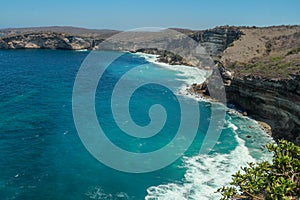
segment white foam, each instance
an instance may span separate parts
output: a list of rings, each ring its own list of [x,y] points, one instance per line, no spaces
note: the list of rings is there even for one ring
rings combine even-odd
[[[123,192],[119,192],[115,194],[105,193],[103,189],[100,187],[95,187],[86,193],[86,195],[89,199],[104,200],[118,199],[123,200],[127,200],[131,198],[126,194],[128,193]]]
[[[215,193],[218,188],[225,185],[228,185],[231,180],[231,175],[241,168],[239,167],[244,165],[248,162],[254,162],[256,161],[250,154],[247,147],[245,145],[245,141],[240,138],[235,133],[235,138],[238,143],[238,146],[228,154],[222,154],[216,153],[209,155],[199,155],[191,157],[184,157],[184,163],[187,170],[184,177],[183,184],[170,183],[165,185],[153,186],[147,189],[148,195],[144,198],[147,200],[169,200],[173,199],[190,200],[211,200],[220,199],[220,194]],[[226,127],[233,129],[231,130],[235,132],[238,127],[229,122]]]
[[[136,53],[134,53],[134,54],[144,58],[146,60],[151,63],[156,63],[159,56],[160,55],[149,54],[138,52]]]
[[[234,125],[234,124],[229,122],[229,123],[228,127],[232,128],[234,131],[238,130],[238,127]]]
[[[77,49],[79,50],[74,50],[78,52],[84,52],[89,50],[87,49]]]
[[[200,95],[201,94],[191,93],[189,90],[192,84],[197,83],[195,84],[200,84],[204,82],[211,74],[212,72],[209,70],[200,69],[196,67],[194,67],[183,65],[172,65],[160,62],[158,62],[159,55],[156,55],[143,53],[137,52],[139,53],[134,53],[137,55],[141,57],[142,57],[149,62],[157,65],[166,69],[176,71],[177,73],[177,80],[178,80],[184,83],[178,88],[177,93],[179,95],[181,95],[185,97],[191,98],[197,101],[208,101]]]
[[[195,83],[200,84],[202,83],[210,76],[211,72],[210,70],[206,70],[197,68],[198,67],[193,67],[185,65],[172,65],[160,62],[158,62],[159,55],[157,55],[142,53],[139,52],[134,54],[144,58],[146,60],[151,63],[153,63],[161,67],[178,72],[178,80],[184,81],[184,83],[190,85]]]
[[[187,84],[190,85],[195,83],[200,84],[204,82],[209,76],[211,73],[211,71],[200,69],[196,67],[187,66],[183,65],[163,65],[163,67],[168,68],[166,69],[173,70],[179,72],[178,76],[177,74],[178,80],[184,81],[186,85]]]
[[[211,200],[220,199],[221,195],[217,193],[215,193],[217,189],[225,185],[228,185],[231,180],[231,175],[240,169],[241,166],[246,166],[247,162],[257,162],[250,154],[249,149],[245,146],[245,141],[238,136],[237,131],[239,128],[236,124],[231,123],[229,118],[226,123],[228,128],[232,129],[235,134],[235,139],[238,143],[237,147],[228,154],[215,153],[208,155],[199,155],[191,157],[183,157],[184,164],[187,169],[182,183],[170,183],[157,186],[152,186],[147,189],[148,195],[144,198],[147,200],[198,200]],[[149,54],[139,53],[139,55],[143,57],[148,61],[156,64],[162,67],[179,72],[178,79],[184,82],[178,93],[184,96],[200,101],[206,101],[199,95],[190,93],[188,90],[191,84],[195,83],[199,84],[204,82],[210,75],[212,71],[203,70],[193,67],[181,65],[173,65],[157,62],[158,56]],[[233,109],[228,109],[232,114],[236,114]],[[269,156],[262,156],[262,158],[266,158]],[[249,118],[238,115],[242,118]]]

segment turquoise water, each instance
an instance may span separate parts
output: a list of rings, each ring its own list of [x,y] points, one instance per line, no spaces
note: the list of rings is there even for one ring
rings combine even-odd
[[[211,103],[197,100],[200,111],[199,128],[191,146],[179,159],[162,169],[148,173],[136,174],[121,172],[110,168],[100,162],[89,153],[81,142],[74,124],[72,113],[72,94],[74,82],[79,68],[89,52],[49,50],[13,50],[0,52],[0,199],[179,199],[215,199],[219,196],[213,192],[224,183],[228,183],[230,175],[240,166],[251,160],[255,161],[266,157],[266,150],[262,147],[266,142],[271,140],[257,125],[253,120],[227,113],[224,122],[221,135],[217,143],[210,153],[206,155],[199,154],[200,147],[209,125],[211,114]],[[166,88],[156,84],[145,85],[137,90],[132,97],[129,106],[130,113],[134,122],[142,127],[150,123],[148,112],[151,105],[158,103],[165,107],[167,114],[166,124],[156,136],[149,139],[130,137],[122,132],[115,122],[111,110],[110,99],[114,85],[127,71],[143,64],[140,71],[127,77],[127,83],[141,79],[168,80],[169,84],[180,92],[183,86],[199,79],[199,74],[206,74],[202,72],[195,73],[193,78],[191,68],[176,66],[172,71],[169,66],[152,63],[143,56],[126,53],[112,63],[100,80],[100,85],[97,89],[95,105],[98,120],[109,139],[115,144],[128,151],[140,153],[158,150],[168,143],[174,138],[180,122],[180,115],[179,102],[175,94]],[[185,102],[197,101],[182,95],[180,98]],[[117,52],[105,52],[109,55],[114,54],[122,55]],[[187,132],[189,124],[185,127]],[[220,105],[220,109],[226,109]]]

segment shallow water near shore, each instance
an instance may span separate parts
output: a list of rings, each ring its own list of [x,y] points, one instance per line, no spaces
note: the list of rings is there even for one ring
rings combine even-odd
[[[0,199],[138,199],[217,199],[219,195],[214,193],[218,187],[229,182],[231,174],[247,162],[270,158],[264,146],[271,138],[261,130],[256,122],[248,118],[226,113],[221,135],[216,144],[209,154],[202,155],[198,152],[207,130],[211,116],[211,103],[199,101],[200,119],[198,132],[191,146],[185,154],[167,167],[153,172],[142,174],[130,174],[114,170],[102,164],[89,154],[80,140],[75,127],[72,114],[72,94],[74,81],[81,64],[89,52],[82,51],[38,50],[12,50],[8,51],[0,51],[0,179]],[[126,53],[117,59],[107,71],[102,81],[106,82],[106,87],[98,88],[96,95],[96,106],[97,116],[104,130],[108,130],[108,137],[116,144],[129,151],[138,152],[151,151],[161,148],[173,138],[180,121],[178,114],[178,100],[166,88],[155,85],[146,86],[137,91],[133,97],[130,105],[133,109],[133,120],[140,125],[145,125],[149,123],[148,108],[155,103],[159,103],[164,106],[168,113],[167,125],[157,137],[151,142],[129,138],[121,135],[121,130],[113,122],[113,117],[109,111],[110,107],[108,99],[117,80],[129,70],[140,65],[144,66],[139,72],[128,77],[128,83],[134,80],[141,79],[169,80],[169,84],[180,92],[185,86],[194,82],[204,80],[208,73],[181,66],[175,67],[154,63],[154,58],[141,55]],[[192,99],[183,95],[178,95],[184,100],[189,101]],[[122,54],[118,52],[105,52],[109,54]],[[246,137],[251,134],[251,138]]]

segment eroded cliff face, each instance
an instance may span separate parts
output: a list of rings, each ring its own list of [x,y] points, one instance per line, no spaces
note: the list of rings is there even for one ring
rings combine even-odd
[[[49,32],[45,33],[29,33],[13,35],[5,36],[0,39],[0,48],[3,49],[64,49],[71,50],[88,49],[92,49],[95,42],[94,38],[76,36],[62,33],[56,33]]]
[[[249,115],[258,120],[268,123],[272,128],[272,134],[275,139],[285,138],[300,145],[300,75],[294,75],[291,79],[283,80],[272,80],[252,77],[236,78],[232,80],[230,85],[225,87],[228,102],[230,102],[238,106],[248,113]]]
[[[186,35],[191,38],[206,49],[206,54],[212,57],[212,59],[218,61],[221,57],[225,49],[232,44],[232,42],[236,40],[240,37],[242,33],[239,28],[235,27],[227,26],[219,27],[203,31],[197,31],[181,29],[175,29],[175,31],[182,33]],[[197,64],[190,62],[183,57],[176,55],[177,52],[182,52],[183,49],[177,48],[175,44],[181,44],[185,45],[188,44],[188,41],[183,41],[187,38],[182,38],[178,37],[175,39],[171,39],[166,37],[165,41],[169,41],[167,45],[173,46],[174,52],[168,52],[163,48],[159,49],[155,48],[145,48],[139,49],[135,48],[134,44],[127,44],[125,43],[128,48],[131,45],[130,51],[137,52],[142,52],[150,54],[160,55],[158,61],[166,63],[173,65],[183,64],[185,65],[198,66]],[[144,34],[141,40],[137,39],[138,42],[142,40],[149,41],[149,37]]]
[[[239,28],[235,27],[226,26],[220,27],[219,27],[203,31],[196,31],[188,35],[192,38],[201,44],[206,49],[207,53],[211,56],[216,60],[219,60],[223,54],[224,50],[229,46],[236,40],[239,39],[242,34],[242,33]]]

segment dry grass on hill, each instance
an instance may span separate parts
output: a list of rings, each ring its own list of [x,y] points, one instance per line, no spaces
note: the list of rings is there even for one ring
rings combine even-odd
[[[281,26],[277,27],[255,28],[241,28],[243,35],[228,48],[225,50],[221,60],[225,67],[235,72],[236,76],[240,76],[251,75],[276,79],[282,79],[289,78],[290,75],[300,72],[300,26]]]

